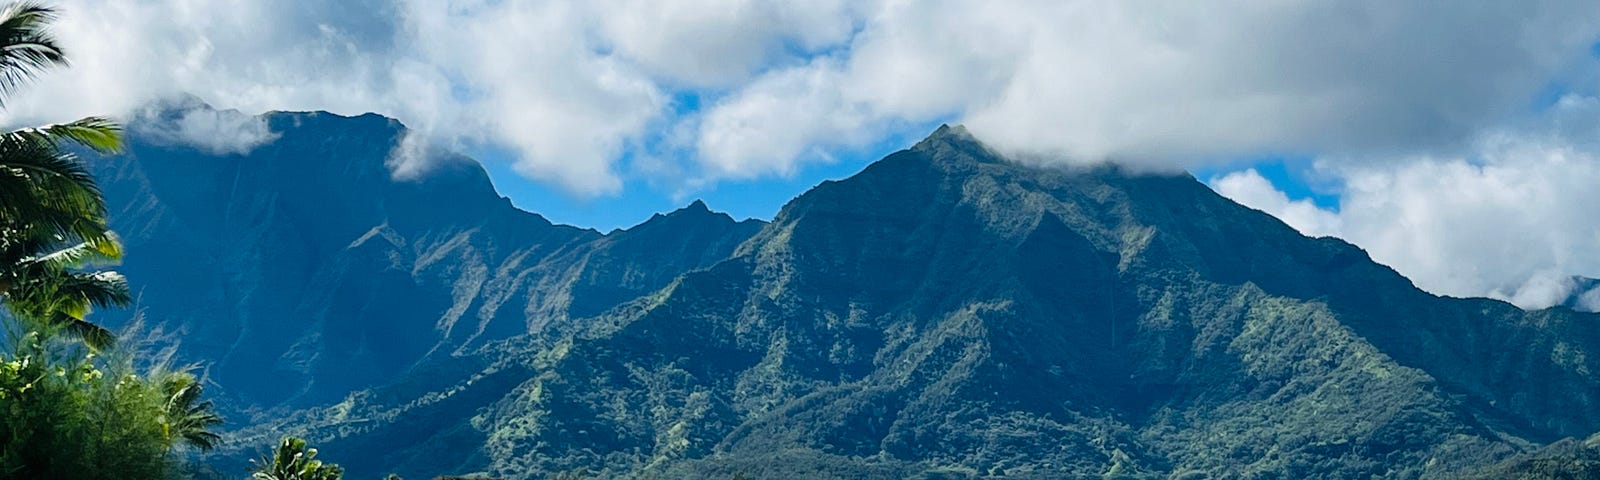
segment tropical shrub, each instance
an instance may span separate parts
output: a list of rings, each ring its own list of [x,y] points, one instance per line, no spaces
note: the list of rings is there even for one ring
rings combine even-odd
[[[256,469],[251,478],[257,480],[338,480],[342,478],[343,470],[335,464],[328,464],[316,459],[318,452],[315,448],[309,448],[304,440],[294,437],[285,437],[272,454],[256,463]]]
[[[163,431],[162,416],[167,399],[160,385],[132,372],[131,363],[110,363],[80,349],[60,349],[40,340],[38,334],[26,333],[16,343],[13,353],[0,360],[0,478],[99,479],[113,472],[121,479],[157,479],[165,476],[173,459],[168,455],[173,443]]]
[[[92,117],[72,122],[0,132],[0,321],[8,351],[0,350],[0,479],[160,479],[173,471],[173,449],[181,444],[210,449],[219,438],[208,430],[222,421],[201,398],[201,383],[187,372],[157,368],[139,374],[129,352],[109,356],[116,338],[109,330],[86,319],[92,307],[126,306],[132,299],[122,276],[95,268],[118,261],[123,253],[114,234],[108,230],[104,197],[82,163],[72,153],[73,148],[111,154],[120,148],[120,126],[104,118]],[[41,71],[66,64],[66,56],[48,30],[57,13],[52,7],[29,1],[0,7],[0,100]]]

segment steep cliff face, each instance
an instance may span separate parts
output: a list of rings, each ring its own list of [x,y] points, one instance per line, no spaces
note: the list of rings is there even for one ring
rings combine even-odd
[[[395,180],[384,162],[405,132],[399,122],[374,115],[349,117],[320,113],[268,113],[263,120],[277,138],[243,154],[212,153],[166,142],[135,123],[127,154],[92,162],[112,207],[112,227],[127,241],[128,259],[121,269],[135,286],[147,324],[179,338],[182,359],[202,362],[229,408],[243,410],[321,403],[345,397],[349,392],[384,384],[429,357],[446,357],[578,315],[585,316],[666,285],[674,276],[721,260],[761,225],[711,213],[699,204],[615,235],[553,224],[538,215],[518,210],[496,193],[481,166],[467,158],[446,158],[416,180]],[[115,323],[116,311],[101,315]]]
[[[910,476],[1113,477],[1445,478],[1563,436],[1585,436],[1600,428],[1600,370],[1588,353],[1600,347],[1600,317],[1560,308],[1529,313],[1497,300],[1436,298],[1337,238],[1305,238],[1274,218],[1223,199],[1189,176],[1133,175],[1108,167],[1068,170],[1027,167],[1003,161],[959,129],[944,128],[913,148],[891,155],[848,180],[825,183],[796,199],[724,260],[699,256],[710,267],[687,272],[654,292],[611,308],[569,309],[576,320],[552,323],[449,361],[429,361],[394,384],[241,432],[245,444],[287,431],[310,435],[354,472],[423,475],[480,470],[515,479],[577,469],[609,475],[642,471],[672,479],[743,473],[757,477],[905,478]],[[606,256],[594,255],[570,291],[620,301],[618,260],[666,248],[643,241],[628,249],[629,235],[677,229],[671,214],[611,238]],[[683,240],[686,251],[722,250],[729,236],[706,234],[715,241]]]

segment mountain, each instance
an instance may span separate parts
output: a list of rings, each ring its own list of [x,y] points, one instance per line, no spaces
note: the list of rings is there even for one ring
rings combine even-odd
[[[1493,465],[1481,469],[1465,477],[1471,480],[1498,480],[1507,479],[1530,480],[1576,480],[1600,478],[1600,434],[1581,440],[1569,438],[1556,442],[1534,451],[1517,455]]]
[[[229,467],[281,434],[302,434],[358,477],[398,472],[409,478],[476,471],[518,480],[560,472],[674,478],[1453,478],[1600,430],[1600,366],[1586,353],[1600,348],[1600,316],[1560,308],[1528,312],[1496,300],[1437,298],[1338,238],[1307,238],[1263,212],[1234,204],[1187,175],[1134,174],[1112,167],[1048,168],[1009,163],[958,127],[943,127],[921,143],[880,160],[848,180],[825,182],[788,203],[770,224],[734,224],[697,205],[612,235],[552,226],[485,196],[482,214],[427,217],[402,200],[414,187],[379,179],[386,190],[351,201],[378,211],[331,240],[313,289],[275,281],[267,272],[323,251],[306,246],[279,253],[282,235],[253,237],[237,214],[191,218],[208,224],[151,236],[129,250],[206,230],[172,249],[168,262],[213,243],[255,245],[234,256],[208,257],[189,289],[212,277],[259,293],[226,298],[262,302],[274,291],[360,293],[310,295],[281,308],[265,302],[225,309],[224,325],[270,323],[297,336],[288,354],[358,355],[366,330],[417,345],[398,361],[337,385],[370,384],[336,402],[252,420],[214,460]],[[301,183],[271,194],[206,196],[272,213],[260,204],[333,194]],[[227,162],[234,169],[268,169],[299,177],[306,157],[263,146],[259,162]],[[308,362],[278,383],[293,388],[303,379],[331,394],[325,371],[362,362]],[[277,113],[285,142],[297,139],[291,124],[381,122]],[[358,317],[329,316],[334,301],[367,306],[379,299],[407,304]],[[326,149],[341,142],[332,125],[319,125],[298,142]],[[522,309],[482,311],[502,296],[510,291]],[[327,171],[341,191],[354,179]],[[355,146],[317,158],[358,156]],[[182,192],[216,190],[191,181]],[[278,228],[312,229],[283,218]],[[252,189],[287,188],[257,180]],[[150,285],[169,280],[147,270]]]
[[[844,181],[826,182],[796,199],[724,258],[676,276],[664,285],[606,309],[591,309],[451,357],[428,357],[390,383],[240,430],[236,445],[262,445],[285,431],[308,436],[353,473],[427,476],[476,470],[512,479],[563,472],[672,478],[949,478],[1356,478],[1454,478],[1565,437],[1585,437],[1600,428],[1600,367],[1586,353],[1600,346],[1600,317],[1563,308],[1526,312],[1501,301],[1433,297],[1339,238],[1306,238],[1268,215],[1222,198],[1188,175],[1134,174],[1109,166],[1065,170],[1009,163],[958,128],[943,128],[913,148],[897,152]],[[667,215],[634,230],[671,229]]]
[[[536,214],[519,210],[497,194],[481,166],[463,157],[442,158],[419,180],[395,180],[385,162],[406,131],[397,121],[370,114],[350,118],[326,113],[275,112],[255,117],[275,138],[245,153],[220,153],[171,141],[172,120],[195,112],[222,115],[190,100],[134,120],[126,154],[90,162],[112,208],[112,226],[126,241],[127,261],[119,268],[134,285],[146,328],[179,338],[179,360],[200,362],[235,423],[250,423],[249,415],[338,401],[350,392],[385,384],[431,357],[445,358],[573,316],[589,316],[668,284],[676,275],[716,263],[762,226],[758,221],[737,222],[698,203],[627,230],[609,234],[554,224]],[[114,325],[128,322],[128,312],[102,312],[99,318]]]

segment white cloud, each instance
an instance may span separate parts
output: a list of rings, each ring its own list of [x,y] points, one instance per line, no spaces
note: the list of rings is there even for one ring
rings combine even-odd
[[[698,87],[727,87],[741,85],[767,66],[777,63],[804,63],[799,56],[837,45],[850,39],[861,13],[871,2],[838,0],[816,0],[801,2],[774,0],[600,0],[597,7],[600,12],[599,32],[617,52],[668,83],[678,83]]]
[[[190,145],[204,152],[216,155],[247,154],[256,147],[276,139],[279,135],[272,131],[264,117],[245,114],[235,110],[219,110],[192,107],[166,112],[171,118],[158,118],[163,112],[153,111],[146,114],[146,120],[140,123],[141,131],[147,138],[164,143]]]
[[[1292,200],[1254,169],[1248,169],[1209,180],[1209,185],[1219,193],[1243,205],[1263,211],[1280,219],[1303,234],[1310,236],[1323,236],[1336,235],[1340,232],[1341,221],[1336,213],[1320,208],[1308,199]]]
[[[846,99],[838,88],[837,70],[825,67],[819,68],[808,65],[769,74],[715,106],[701,118],[697,148],[700,161],[711,178],[747,178],[773,174],[788,175],[793,173],[802,159],[825,157],[827,148],[856,146],[876,138],[884,130],[881,121]]]
[[[1534,274],[1509,294],[1503,291],[1490,292],[1489,297],[1501,299],[1522,307],[1536,309],[1562,304],[1570,298],[1578,297],[1582,292],[1575,291],[1578,285],[1573,276],[1554,271],[1542,271]],[[1578,308],[1585,308],[1579,296]]]
[[[764,0],[658,2],[639,0],[576,1],[572,0],[359,0],[351,2],[252,0],[149,0],[62,0],[58,33],[74,62],[74,68],[53,72],[8,105],[7,123],[54,121],[92,114],[131,114],[154,99],[192,93],[217,106],[249,111],[322,109],[351,115],[371,111],[399,118],[414,130],[411,141],[448,147],[479,142],[506,147],[517,153],[516,171],[583,197],[618,192],[623,184],[618,163],[629,154],[649,150],[654,131],[671,127],[674,88],[707,89],[712,94],[746,85],[768,67],[803,63],[808,55],[851,39],[868,3],[837,0],[801,3]],[[415,173],[426,149],[413,145],[396,151],[409,154],[391,162]]]
[[[832,152],[936,121],[965,121],[980,137],[1009,151],[1089,162],[1107,159],[1169,168],[1257,153],[1353,154],[1447,148],[1519,111],[1546,84],[1570,74],[1600,30],[1596,0],[1540,0],[1459,7],[1375,0],[1168,2],[903,0],[789,2],[774,0],[356,0],[348,2],[253,0],[61,0],[64,16],[58,30],[77,67],[51,75],[12,104],[9,121],[59,120],[88,114],[129,112],[153,98],[188,92],[226,109],[324,109],[350,114],[374,111],[402,119],[432,144],[492,143],[518,152],[517,171],[580,195],[616,193],[632,168],[620,164],[635,156],[680,163],[676,170],[702,184],[728,178],[791,174]],[[656,144],[685,125],[698,129],[688,146]],[[699,98],[705,108],[681,116],[680,93]]]
[[[1334,172],[1348,182],[1340,213],[1345,225],[1344,237],[1371,250],[1374,258],[1412,276],[1423,288],[1450,295],[1486,295],[1511,298],[1528,282],[1550,271],[1600,277],[1600,258],[1591,253],[1600,250],[1600,217],[1595,217],[1591,206],[1600,204],[1600,160],[1591,152],[1575,150],[1568,145],[1519,139],[1502,139],[1485,147],[1476,161],[1461,158],[1420,160],[1395,167],[1354,167]]]
[[[1600,312],[1600,287],[1595,287],[1582,294],[1578,298],[1577,306],[1580,310],[1592,312]]]
[[[1578,62],[1591,61],[1585,50],[1600,34],[1599,3],[1592,0],[1516,2],[1464,7],[1378,0],[1286,2],[1231,0],[1221,2],[975,1],[887,1],[833,62],[813,62],[807,67],[835,83],[813,91],[843,94],[843,102],[820,102],[803,94],[763,106],[809,117],[871,113],[869,123],[960,120],[985,141],[1012,153],[1082,163],[1111,160],[1150,167],[1171,168],[1266,153],[1359,154],[1425,151],[1455,147],[1481,130],[1522,112],[1535,94]],[[739,132],[758,139],[792,134],[777,123],[766,130]],[[802,143],[827,144],[831,131],[815,130]],[[721,135],[714,124],[703,124],[706,136]],[[740,152],[712,150],[708,155],[735,157]],[[771,164],[773,159],[748,155],[750,162]],[[737,101],[718,108],[744,109]],[[751,102],[771,102],[756,95]]]
[[[1308,211],[1252,172],[1234,173],[1213,181],[1213,187],[1225,196],[1273,214],[1305,232],[1307,224],[1365,248],[1375,260],[1395,268],[1425,290],[1450,296],[1485,296],[1507,300],[1527,308],[1540,308],[1559,303],[1576,294],[1572,274],[1600,278],[1600,218],[1593,210],[1600,201],[1600,154],[1593,146],[1598,137],[1569,139],[1558,134],[1525,133],[1488,135],[1477,142],[1468,156],[1415,157],[1383,162],[1320,161],[1318,173],[1344,183],[1338,211]],[[1579,302],[1600,311],[1600,294],[1590,292]]]
[[[1465,5],[1377,0],[1221,0],[1215,2],[1056,0],[898,0],[789,2],[777,0],[142,0],[60,0],[63,16],[57,30],[75,63],[8,100],[4,123],[60,121],[92,114],[130,114],[155,98],[190,92],[223,109],[373,111],[401,119],[414,130],[391,161],[401,174],[424,172],[429,151],[484,143],[514,151],[517,172],[584,197],[616,193],[629,181],[644,181],[677,195],[724,180],[792,175],[835,154],[942,121],[963,122],[988,143],[1029,158],[1074,162],[1114,161],[1149,168],[1179,168],[1261,153],[1318,156],[1325,175],[1346,181],[1345,199],[1336,215],[1270,191],[1263,178],[1247,173],[1216,179],[1219,188],[1312,234],[1339,232],[1435,292],[1541,298],[1528,280],[1552,272],[1596,275],[1594,223],[1580,205],[1596,205],[1594,145],[1600,137],[1599,69],[1589,50],[1600,34],[1600,0],[1536,0]],[[219,117],[209,137],[194,118],[184,137],[205,148],[236,152],[266,138],[250,125]],[[1579,91],[1542,114],[1529,107],[1552,84]]]
[[[622,186],[613,166],[630,142],[638,140],[649,126],[660,120],[667,102],[665,93],[635,67],[598,51],[602,45],[590,34],[583,2],[435,2],[417,1],[409,4],[406,13],[418,56],[449,75],[458,76],[468,95],[440,100],[465,109],[452,125],[442,126],[445,134],[472,137],[481,136],[513,148],[522,155],[515,168],[528,177],[550,180],[580,194],[602,194],[618,191]]]
[[[415,129],[412,139],[448,146],[479,141],[510,148],[519,154],[516,170],[584,196],[613,193],[622,187],[616,164],[669,118],[671,99],[666,84],[725,85],[746,80],[774,55],[829,47],[853,32],[849,2],[808,5],[768,1],[746,2],[727,10],[724,3],[592,2],[571,1],[367,0],[352,2],[237,0],[221,2],[206,0],[63,0],[57,30],[75,66],[52,73],[8,103],[7,123],[56,121],[93,114],[132,114],[152,100],[190,92],[219,107],[250,111],[323,109],[348,114],[372,111],[396,117]]]

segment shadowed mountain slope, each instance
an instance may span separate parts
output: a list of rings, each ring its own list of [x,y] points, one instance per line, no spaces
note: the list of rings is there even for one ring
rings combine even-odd
[[[406,131],[398,122],[372,114],[350,117],[320,113],[269,113],[260,118],[277,137],[245,154],[220,154],[164,142],[159,118],[135,121],[127,154],[91,162],[112,207],[112,226],[127,242],[125,272],[134,286],[149,326],[181,338],[180,359],[203,362],[226,407],[233,411],[323,403],[345,397],[349,392],[390,382],[425,358],[447,357],[576,316],[587,316],[662,287],[681,273],[714,264],[761,227],[757,221],[736,222],[699,204],[611,235],[550,223],[539,215],[518,210],[496,193],[479,164],[462,157],[442,158],[417,180],[395,180],[385,162]]]

